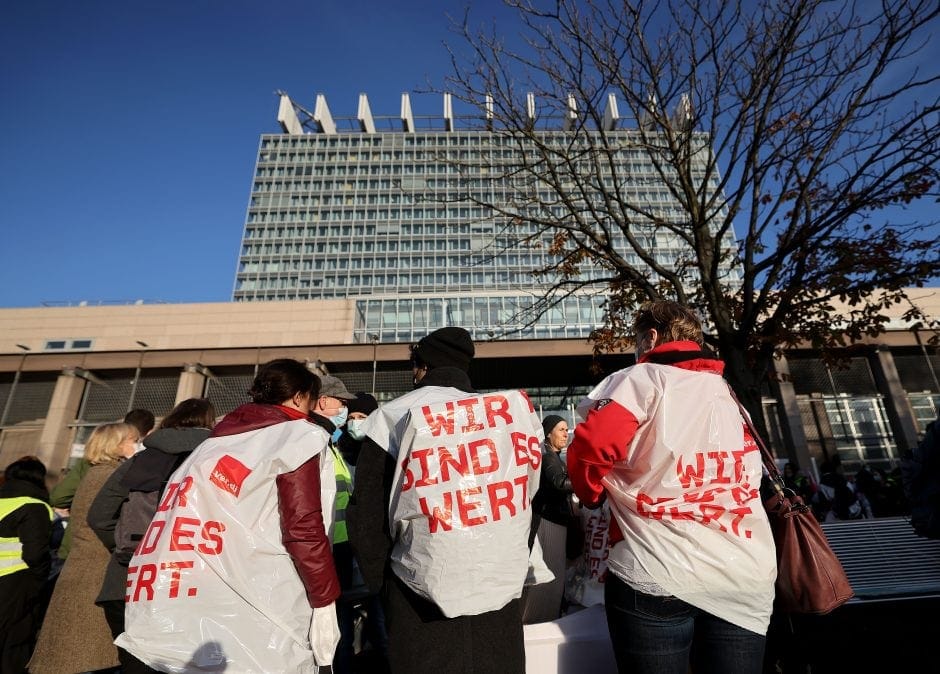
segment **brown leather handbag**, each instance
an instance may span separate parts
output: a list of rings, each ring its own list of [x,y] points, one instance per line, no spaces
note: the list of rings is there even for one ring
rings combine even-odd
[[[750,432],[761,451],[763,463],[774,492],[763,504],[768,517],[776,546],[777,570],[775,608],[792,613],[825,615],[846,602],[855,595],[840,561],[831,548],[823,531],[811,510],[792,490],[786,487],[772,456],[757,432],[744,408],[735,398]]]

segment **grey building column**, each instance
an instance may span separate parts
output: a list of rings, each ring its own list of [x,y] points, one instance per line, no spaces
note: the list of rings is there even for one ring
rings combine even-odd
[[[885,348],[878,348],[869,357],[869,361],[877,389],[882,396],[889,423],[900,454],[917,446],[917,424],[906,393],[901,384],[893,357],[890,351]]]
[[[799,407],[796,398],[795,390],[790,380],[790,372],[788,362],[785,356],[781,355],[773,360],[773,371],[775,375],[771,377],[771,387],[777,399],[777,409],[780,427],[789,460],[796,462],[804,472],[811,471],[812,461]]]
[[[179,380],[178,387],[174,404],[178,404],[184,400],[204,397],[207,378],[212,374],[207,367],[197,363],[190,363],[185,365]]]
[[[56,475],[67,466],[70,453],[70,442],[74,431],[68,425],[77,418],[86,384],[82,369],[76,368],[65,368],[57,379],[39,441],[38,456],[45,463],[50,474]]]

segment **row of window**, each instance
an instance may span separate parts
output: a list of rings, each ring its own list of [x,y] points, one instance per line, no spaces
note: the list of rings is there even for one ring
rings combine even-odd
[[[393,150],[373,151],[285,152],[259,152],[258,163],[302,164],[307,163],[340,163],[347,165],[351,162],[433,162],[476,161],[505,163],[500,160],[509,160],[519,163],[522,157],[537,161],[543,158],[544,153],[534,148],[527,148],[524,152],[518,148],[504,149],[485,149],[473,145],[471,149],[426,150]],[[614,160],[629,166],[631,161],[647,159],[641,166],[653,166],[646,152],[634,149],[609,148],[600,147],[583,154],[575,159],[587,166],[591,164],[585,154],[602,156],[605,161]],[[555,159],[559,165],[567,165],[569,161],[560,161],[560,155]],[[435,165],[428,163],[429,168]]]
[[[275,192],[268,194],[253,194],[249,204],[251,209],[287,207],[312,207],[338,205],[420,204],[459,200],[469,201],[468,195],[462,191],[430,198],[407,191],[394,189],[386,191],[374,191],[330,194],[313,191],[308,194],[281,193]],[[640,189],[636,187],[623,187],[625,197],[637,201],[647,201],[676,202],[667,189]],[[545,189],[540,189],[535,191],[527,191],[528,197],[546,203],[558,203],[558,193]],[[475,195],[479,199],[493,200],[493,194]],[[508,195],[500,193],[498,196],[508,200]],[[427,180],[429,185],[435,181]]]
[[[239,266],[239,274],[272,273],[283,271],[304,271],[350,269],[382,269],[437,268],[455,271],[461,268],[483,266],[494,266],[495,261],[489,262],[484,257],[473,257],[466,255],[431,255],[423,257],[412,256],[390,257],[335,257],[312,259],[253,261],[242,261]],[[513,267],[529,270],[549,264],[552,256],[535,254],[502,254],[497,261],[500,268]],[[347,253],[351,250],[346,243],[340,252]],[[437,246],[429,245],[427,250],[433,250]],[[353,249],[355,253],[362,249]],[[445,250],[442,246],[437,250]]]
[[[424,179],[404,177],[400,179],[389,178],[362,180],[259,180],[254,182],[252,189],[254,193],[263,192],[273,192],[281,194],[298,193],[323,196],[323,192],[342,192],[369,190],[383,190],[398,194],[412,190],[421,190],[430,184]],[[488,189],[506,190],[510,189],[509,181],[498,175],[484,179],[448,178],[445,185],[443,179],[435,179],[432,186],[434,189],[479,187],[484,185]],[[663,181],[654,174],[644,174],[630,177],[623,187],[641,187],[645,185],[660,186]],[[269,174],[274,169],[266,169],[264,173]],[[312,175],[312,171],[308,173],[304,170],[307,175]]]
[[[466,223],[404,223],[386,227],[374,225],[337,225],[323,226],[301,225],[271,226],[264,228],[247,228],[244,239],[260,238],[264,239],[324,236],[373,236],[378,234],[431,235],[443,235],[458,236],[473,233],[491,233],[497,230],[496,224]],[[524,222],[514,227],[513,232],[535,233],[536,229],[531,223]]]
[[[597,173],[592,165],[586,164],[582,167],[554,166],[554,171],[528,170],[519,165],[492,166],[471,164],[421,165],[406,164],[382,165],[363,167],[345,165],[313,166],[290,165],[266,166],[259,164],[254,172],[257,178],[347,177],[370,176],[400,176],[386,179],[321,181],[322,188],[344,190],[393,187],[416,190],[452,187],[484,187],[488,189],[521,186],[544,179],[547,184],[549,179],[571,184],[597,181]],[[611,188],[615,186],[628,187],[641,184],[650,184],[651,166],[644,164],[623,165],[615,172],[604,170],[599,173],[603,185]],[[422,175],[460,175],[461,179],[416,179]],[[655,182],[660,184],[664,182],[661,178]]]
[[[93,345],[93,339],[56,339],[54,340],[47,340],[44,345],[44,351],[82,350],[91,349]]]
[[[367,134],[363,133],[328,135],[307,134],[299,137],[287,134],[263,135],[261,141],[261,149],[306,148],[412,147],[439,146],[502,146],[519,147],[520,139],[507,134],[493,133],[478,133],[439,132],[427,134],[393,133]],[[580,134],[543,132],[537,135],[541,143],[563,147],[571,145],[582,147],[588,144],[588,135]],[[604,135],[608,141],[619,139],[623,142],[639,143],[639,133],[634,130],[621,130],[614,132],[608,132]],[[632,149],[639,157],[644,150]],[[597,141],[601,134],[592,134]],[[708,137],[703,134],[696,134],[704,139]]]
[[[476,237],[469,239],[440,239],[429,241],[407,239],[386,241],[381,240],[373,241],[363,240],[343,241],[297,242],[293,243],[277,240],[271,243],[253,243],[243,244],[241,254],[243,258],[254,256],[333,254],[341,253],[407,253],[419,251],[472,250],[488,257],[492,252],[494,264],[513,264],[513,260],[546,260],[555,256],[547,255],[547,249],[534,248],[520,252],[518,248],[508,251],[504,250],[511,242],[502,238],[491,238],[481,239]],[[653,250],[668,261],[686,249],[676,239],[663,235],[637,237],[641,246]]]
[[[259,244],[245,244],[242,249],[242,256],[259,255],[279,255],[325,253],[330,254],[352,252],[356,253],[360,252],[369,254],[390,252],[395,253],[399,251],[404,253],[419,251],[470,250],[471,242],[467,239],[442,239],[433,241],[413,240],[391,241],[365,241],[361,240],[309,243],[288,243],[282,242]]]
[[[246,224],[285,222],[371,221],[392,220],[437,219],[473,219],[478,220],[492,217],[492,210],[478,206],[423,206],[399,208],[375,208],[319,210],[251,210],[246,217]],[[655,217],[668,218],[677,223],[684,221],[688,216],[681,208],[664,206],[666,199],[661,202],[655,202],[656,194],[648,194],[634,204]],[[562,218],[569,214],[567,207],[559,205],[555,202],[539,203],[535,202],[520,206],[517,211],[521,217],[527,214],[538,215],[551,215],[555,218]]]
[[[246,224],[273,222],[318,222],[341,221],[373,221],[410,219],[480,219],[484,217],[484,209],[477,207],[446,208],[442,207],[416,207],[414,208],[388,208],[351,210],[250,212],[246,220]]]
[[[260,152],[258,162],[302,163],[341,162],[346,165],[350,162],[393,162],[437,161],[473,160],[496,161],[503,159],[518,159],[522,153],[515,149],[492,150],[473,150],[388,151],[332,152]],[[610,156],[628,158],[626,151],[622,153],[614,152]],[[534,153],[530,151],[526,155],[535,157]],[[429,164],[432,168],[435,164]]]
[[[367,291],[383,288],[393,290],[400,287],[420,287],[426,290],[442,291],[450,289],[491,289],[495,287],[514,288],[531,286],[532,276],[528,271],[501,271],[452,272],[377,274],[348,274],[326,275],[321,278],[279,277],[272,278],[240,279],[236,282],[236,294],[251,291],[277,289],[350,289],[336,295],[342,297],[358,288]],[[305,299],[325,296],[321,294],[293,294],[288,299]]]
[[[504,326],[533,306],[533,297],[526,295],[496,295],[492,296],[442,298],[393,298],[357,300],[355,329],[377,332],[409,326],[424,328],[443,325]],[[596,325],[603,319],[602,298],[588,295],[578,295],[565,298],[543,315],[538,322],[542,325]]]

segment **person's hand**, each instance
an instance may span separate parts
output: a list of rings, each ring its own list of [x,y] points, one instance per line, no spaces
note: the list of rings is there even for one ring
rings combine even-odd
[[[309,633],[309,638],[315,664],[319,667],[331,665],[335,651],[340,635],[334,602],[326,606],[313,609]]]

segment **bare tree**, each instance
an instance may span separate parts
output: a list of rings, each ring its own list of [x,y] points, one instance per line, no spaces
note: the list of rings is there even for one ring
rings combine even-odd
[[[807,342],[828,353],[863,335],[878,335],[887,322],[883,309],[906,300],[903,288],[922,285],[938,274],[937,220],[920,221],[904,208],[916,200],[937,198],[940,63],[926,61],[924,48],[940,12],[937,0],[885,0],[881,3],[817,0],[756,0],[752,2],[568,0],[507,0],[521,19],[521,37],[508,42],[494,26],[475,28],[469,12],[454,28],[462,40],[450,48],[454,67],[445,89],[486,114],[493,136],[518,149],[518,158],[498,172],[462,167],[468,178],[493,188],[467,194],[505,224],[504,245],[548,246],[548,263],[533,272],[552,285],[532,309],[534,317],[570,294],[593,288],[606,293],[605,325],[593,334],[597,351],[631,347],[630,310],[643,300],[670,297],[699,308],[708,325],[711,343],[727,363],[727,377],[752,413],[760,410],[759,388],[777,350]],[[658,233],[683,242],[683,248],[663,251]],[[669,190],[666,201],[651,200],[648,189]],[[834,301],[848,302],[852,310],[836,315]],[[638,157],[649,172],[644,175],[630,157]],[[537,109],[523,97],[533,91]],[[923,319],[912,305],[909,316]]]

